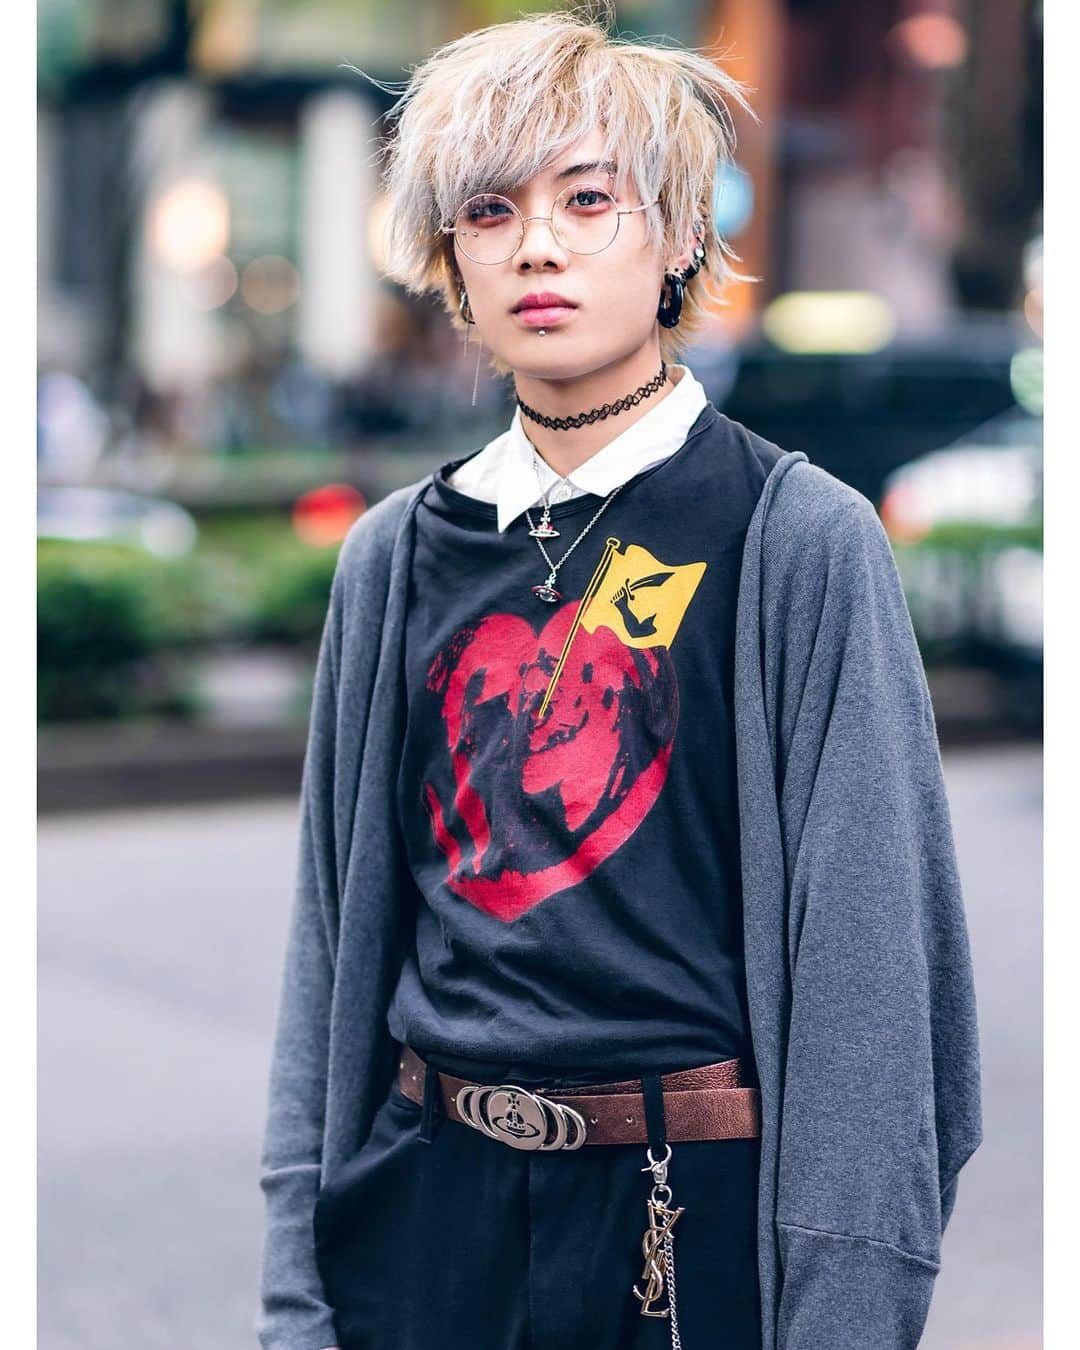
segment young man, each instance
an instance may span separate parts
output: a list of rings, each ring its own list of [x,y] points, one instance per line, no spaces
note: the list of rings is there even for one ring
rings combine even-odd
[[[303,785],[299,868],[276,1036],[261,1180],[269,1212],[257,1333],[272,1350],[519,1350],[539,1346],[898,1350],[919,1342],[961,1167],[981,1141],[977,1029],[968,944],[932,710],[892,554],[872,504],[850,487],[718,413],[678,354],[701,322],[701,285],[733,276],[711,209],[716,167],[732,158],[729,100],[745,104],[741,86],[697,53],[614,42],[590,19],[558,14],[490,27],[444,47],[413,75],[391,149],[389,273],[416,290],[439,286],[464,330],[475,329],[515,388],[518,409],[505,435],[381,501],[354,525],[341,550],[320,651]]]

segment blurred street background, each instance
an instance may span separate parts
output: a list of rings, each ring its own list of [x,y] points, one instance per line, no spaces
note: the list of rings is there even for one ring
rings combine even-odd
[[[476,0],[38,0],[38,614],[40,1117],[39,1344],[49,1350],[251,1345],[262,1218],[256,1162],[297,832],[296,805],[316,648],[339,542],[355,517],[389,491],[498,435],[513,414],[513,384],[482,368],[475,408],[472,359],[435,300],[405,295],[379,268],[385,209],[374,160],[394,97],[347,66],[394,86],[441,42],[528,7]],[[934,697],[975,951],[986,1086],[986,1142],[965,1171],[925,1342],[933,1350],[1031,1350],[1041,1342],[1042,223],[1042,7],[1038,0],[645,0],[617,5],[620,33],[719,51],[751,93],[762,126],[736,114],[738,162],[717,186],[716,222],[760,284],[739,286],[685,359],[721,411],[851,483],[875,503],[894,548]]]

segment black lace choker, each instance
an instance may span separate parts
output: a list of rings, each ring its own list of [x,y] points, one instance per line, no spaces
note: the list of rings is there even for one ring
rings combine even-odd
[[[612,403],[573,416],[553,418],[542,414],[528,406],[518,396],[517,403],[523,414],[539,424],[552,429],[570,429],[593,423],[635,406],[661,388],[665,382],[667,371],[666,363],[662,361],[659,373],[650,381],[632,393]]]

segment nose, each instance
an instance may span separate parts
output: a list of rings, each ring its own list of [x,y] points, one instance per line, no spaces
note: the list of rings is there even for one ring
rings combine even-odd
[[[557,268],[565,268],[567,260],[566,252],[554,233],[551,218],[543,216],[523,217],[523,237],[517,253],[513,260],[516,268],[527,266],[531,268],[542,267],[552,260]]]

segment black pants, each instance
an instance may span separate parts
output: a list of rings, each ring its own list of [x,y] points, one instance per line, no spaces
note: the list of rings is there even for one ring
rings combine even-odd
[[[422,1109],[393,1086],[377,1112],[367,1141],[321,1189],[314,1214],[315,1247],[327,1301],[334,1307],[340,1350],[657,1350],[671,1346],[669,1319],[643,1316],[631,1286],[644,1290],[642,1239],[649,1222],[646,1201],[652,1182],[643,1145],[598,1145],[553,1152],[524,1152],[440,1115],[430,1142],[421,1137]],[[673,1205],[685,1207],[673,1230],[678,1323],[684,1350],[761,1350],[761,1326],[756,1264],[756,1200],[759,1139],[674,1142],[668,1177]],[[480,1081],[501,1082],[499,1075],[476,1072]]]

